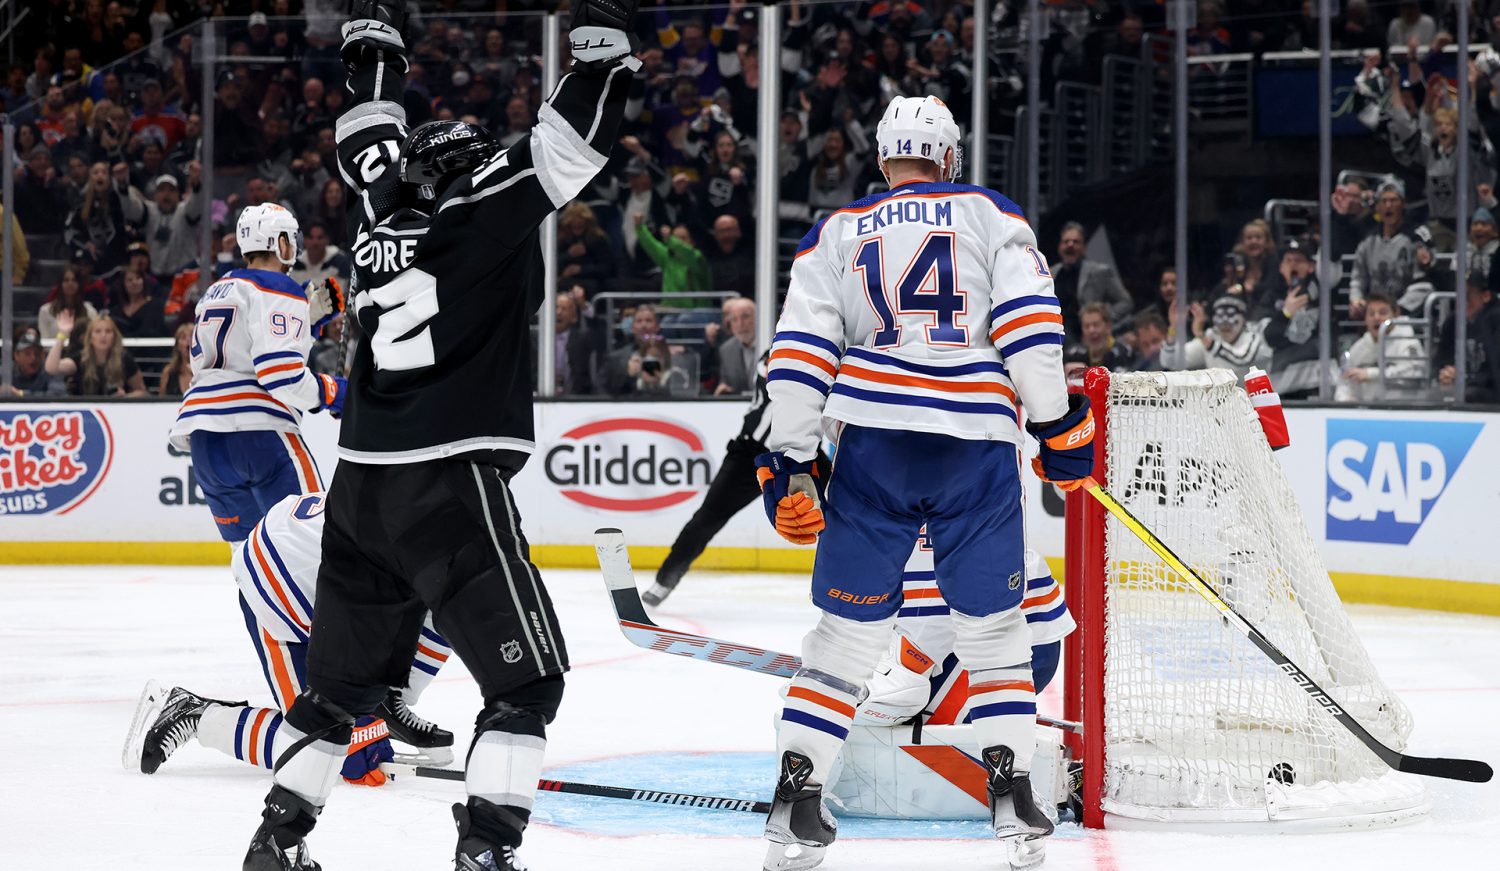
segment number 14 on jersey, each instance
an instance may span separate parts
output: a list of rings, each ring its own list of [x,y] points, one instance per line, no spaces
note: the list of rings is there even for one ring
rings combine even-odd
[[[969,329],[957,319],[968,311],[967,294],[957,287],[956,270],[956,235],[948,232],[933,232],[928,235],[904,270],[895,287],[894,302],[887,292],[884,270],[884,241],[880,235],[864,241],[855,252],[854,269],[862,275],[868,300],[881,325],[870,340],[874,347],[892,347],[900,344],[903,321],[909,316],[916,316],[930,322],[923,325],[925,342],[935,345],[967,347],[969,343]]]

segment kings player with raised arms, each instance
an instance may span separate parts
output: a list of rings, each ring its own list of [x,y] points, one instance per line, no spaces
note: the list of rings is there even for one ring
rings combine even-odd
[[[339,170],[352,191],[349,217],[357,292],[351,306],[367,339],[355,354],[339,447],[340,463],[328,496],[305,689],[289,710],[281,731],[290,737],[244,864],[246,871],[315,871],[305,841],[338,776],[356,717],[367,714],[408,677],[427,614],[475,678],[484,699],[466,761],[467,801],[453,807],[459,835],[453,858],[457,871],[500,871],[521,867],[517,855],[542,767],[547,728],[559,709],[568,659],[556,613],[530,556],[509,482],[534,449],[529,324],[544,298],[539,224],[578,194],[605,165],[638,67],[628,35],[637,0],[575,0],[569,37],[572,68],[540,109],[536,127],[505,150],[489,130],[460,121],[433,121],[408,132],[405,116],[406,10],[404,0],[353,0],[341,50],[351,98],[335,129]]]
[[[895,98],[877,126],[878,161],[891,188],[833,212],[802,239],[772,348],[768,381],[773,426],[757,466],[768,516],[784,538],[818,546],[812,578],[813,601],[824,613],[803,644],[803,666],[791,682],[778,730],[779,775],[768,823],[765,868],[786,871],[816,866],[837,832],[821,792],[875,666],[887,646],[902,600],[903,566],[924,523],[933,549],[936,583],[952,612],[955,651],[969,672],[969,716],[986,772],[994,833],[1018,846],[1050,835],[1052,823],[1032,797],[1028,768],[1034,751],[1036,711],[1029,632],[1021,609],[1026,579],[1018,457],[1020,404],[1041,447],[1036,464],[1044,479],[1072,486],[1092,472],[1092,424],[1085,397],[1067,395],[1062,364],[1063,323],[1049,272],[1019,207],[993,190],[957,183],[960,133],[951,113],[937,98]],[[827,422],[839,446],[831,477],[813,462]]]

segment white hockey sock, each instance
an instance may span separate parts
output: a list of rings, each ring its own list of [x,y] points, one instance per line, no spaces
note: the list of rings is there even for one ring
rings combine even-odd
[[[199,722],[197,739],[200,744],[250,764],[269,769],[274,765],[276,747],[286,747],[286,743],[279,738],[284,724],[282,713],[276,709],[211,704],[204,710]]]
[[[321,808],[326,803],[347,756],[348,743],[336,744],[325,739],[320,739],[308,743],[287,759],[275,776],[276,783]],[[276,737],[275,754],[278,759],[306,734],[283,720]]]
[[[984,669],[970,672],[969,690],[970,720],[981,750],[997,745],[1009,747],[1015,753],[1015,769],[1018,773],[1029,771],[1035,748],[1035,733],[1036,701],[1030,666],[1026,664],[1012,667]]]
[[[523,808],[529,811],[532,807],[543,763],[546,739],[536,736],[497,731],[486,731],[479,736],[468,757],[465,782],[468,794],[498,805],[508,805]]]
[[[814,671],[802,670],[794,677],[789,688],[777,733],[778,758],[786,751],[798,752],[808,757],[812,764],[812,773],[808,782],[815,785],[823,783],[848,734],[860,689],[833,676]]]
[[[408,706],[415,706],[422,693],[435,677],[442,666],[452,654],[452,649],[442,637],[432,628],[430,615],[427,623],[422,630],[412,668],[409,674],[407,687],[403,691],[402,696]]]

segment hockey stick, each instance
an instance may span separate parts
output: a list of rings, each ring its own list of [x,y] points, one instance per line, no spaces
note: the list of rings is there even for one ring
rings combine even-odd
[[[763,814],[769,814],[771,803],[746,799],[740,799],[564,781],[541,779],[538,784],[539,791],[555,792],[615,799],[641,801],[660,804]],[[381,763],[380,768],[389,778],[408,776],[462,782],[465,778],[465,772],[461,770],[390,763]]]
[[[620,530],[611,528],[596,529],[596,550],[601,568],[622,633],[635,646],[663,653],[726,665],[776,677],[791,678],[802,665],[798,656],[661,627],[648,616],[640,599],[623,534]],[[1074,722],[1038,715],[1036,719],[1039,724],[1074,732],[1082,732],[1081,725]]]
[[[1084,479],[1084,488],[1187,582],[1191,588],[1222,614],[1225,620],[1239,630],[1283,672],[1301,687],[1327,712],[1391,768],[1406,773],[1472,782],[1489,782],[1493,774],[1491,766],[1481,761],[1445,758],[1431,758],[1405,755],[1382,744],[1255,627],[1239,614],[1205,581],[1093,478]]]

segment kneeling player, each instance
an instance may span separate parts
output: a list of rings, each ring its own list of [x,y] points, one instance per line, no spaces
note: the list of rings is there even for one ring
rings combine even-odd
[[[277,707],[267,708],[210,699],[177,686],[166,692],[153,680],[143,691],[128,737],[123,760],[126,767],[153,774],[173,752],[191,738],[249,764],[270,769],[291,741],[278,736],[284,713],[306,686],[306,659],[321,552],[324,493],[287,497],[273,506],[236,552],[231,566],[240,591],[241,611]],[[441,765],[451,762],[453,735],[409,710],[452,652],[433,628],[429,616],[413,659],[406,688],[390,688],[384,703],[357,726],[342,773],[349,782],[378,786],[386,780],[377,765],[394,757],[388,737],[417,748],[419,763]]]
[[[867,685],[868,695],[858,704],[848,739],[828,778],[830,798],[849,815],[923,819],[972,819],[984,817],[985,768],[964,751],[975,741],[970,724],[969,675],[953,651],[955,639],[950,611],[935,583],[932,549],[920,538],[903,574],[904,598],[890,646]],[[1041,555],[1029,549],[1025,552],[1026,594],[1020,607],[1030,634],[1033,683],[1038,694],[1048,685],[1058,665],[1062,638],[1076,628],[1058,587]],[[1063,754],[1051,731],[1039,728],[1036,754],[1031,761],[1032,786],[1049,818],[1051,806],[1067,799]]]

